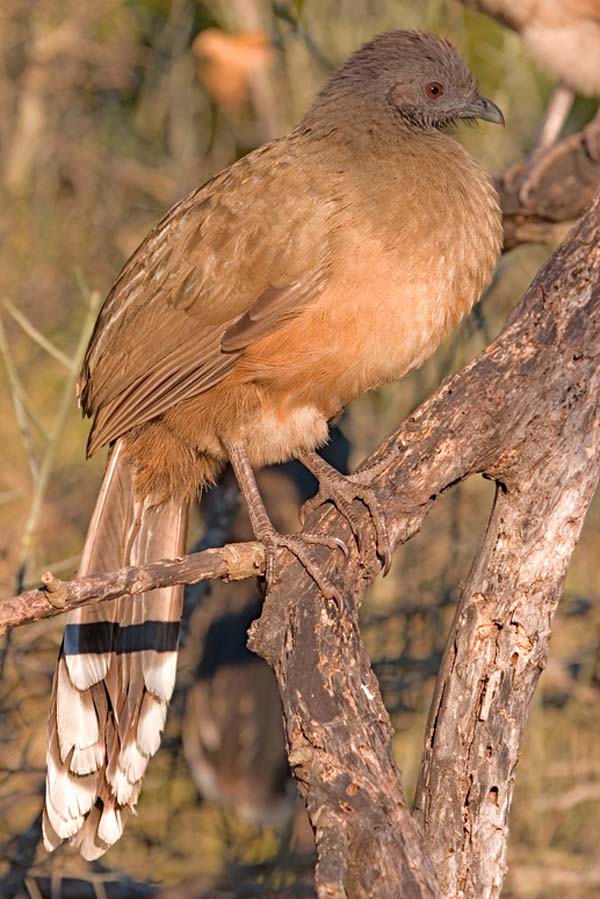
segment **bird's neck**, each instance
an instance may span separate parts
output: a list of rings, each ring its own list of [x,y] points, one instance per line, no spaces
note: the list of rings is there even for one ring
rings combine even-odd
[[[325,91],[314,102],[292,134],[308,144],[320,148],[324,146],[343,153],[345,148],[349,154],[364,153],[380,155],[393,149],[409,128],[401,125],[399,134],[396,117],[392,116],[386,104],[379,98],[373,101],[368,97],[361,94],[335,95]]]
[[[405,120],[391,109],[384,100],[363,95],[333,96],[325,93],[318,98],[292,133],[293,138],[300,140],[310,155],[312,148],[317,155],[337,160],[341,164],[349,163],[353,167],[360,166],[381,168],[386,163],[395,168],[400,160],[405,161],[415,157],[437,160],[438,165],[443,166],[446,158],[454,165],[455,157],[467,164],[466,153],[450,132],[433,129],[423,129]],[[474,160],[468,159],[478,168]]]
[[[459,195],[465,190],[474,198],[478,193],[493,194],[489,177],[451,133],[431,129],[425,130],[401,122],[387,114],[378,114],[378,110],[362,111],[357,108],[353,116],[342,115],[339,110],[325,121],[321,115],[311,115],[311,110],[292,135],[301,146],[303,157],[307,160],[312,158],[319,168],[328,168],[331,182],[335,182],[337,174],[343,183],[349,179],[355,183],[361,183],[368,192],[388,194],[395,184],[402,182],[402,195],[413,192],[417,201],[422,192]]]

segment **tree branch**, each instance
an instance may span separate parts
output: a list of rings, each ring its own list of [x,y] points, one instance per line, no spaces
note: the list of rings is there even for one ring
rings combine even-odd
[[[342,598],[341,609],[323,601],[302,568],[291,561],[266,599],[261,619],[252,626],[250,646],[271,664],[279,681],[292,766],[315,829],[320,865],[331,859],[322,821],[326,810],[335,817],[338,835],[335,852],[347,847],[336,894],[352,897],[394,896],[497,897],[503,875],[513,778],[529,702],[547,652],[551,620],[568,562],[600,468],[600,200],[598,196],[575,230],[538,274],[497,340],[461,372],[448,380],[372,457],[373,487],[387,513],[395,545],[415,534],[439,493],[469,474],[482,472],[498,481],[500,493],[451,634],[430,719],[415,821],[408,814],[391,751],[390,724],[358,630],[358,612],[365,590],[381,568],[375,557],[363,568],[355,552],[343,565],[335,555],[321,557]],[[310,517],[305,525],[351,539],[346,522],[329,509]],[[357,502],[353,510],[369,528],[366,510]],[[318,896],[333,895],[317,878]],[[441,886],[438,894],[430,858]],[[415,822],[423,826],[425,842]]]
[[[238,580],[263,574],[265,565],[264,550],[262,544],[255,542],[227,544],[222,548],[209,549],[174,560],[164,560],[140,566],[131,566],[112,572],[100,573],[69,581],[58,580],[50,571],[42,576],[44,587],[0,601],[0,630],[18,626],[57,615],[80,606],[126,595],[141,593],[160,587],[182,584],[191,584],[208,579]]]
[[[600,183],[600,115],[597,115],[584,129],[541,151],[525,162],[511,166],[496,177],[495,182],[500,195],[504,219],[505,250],[523,243],[557,243],[561,241],[592,199]]]

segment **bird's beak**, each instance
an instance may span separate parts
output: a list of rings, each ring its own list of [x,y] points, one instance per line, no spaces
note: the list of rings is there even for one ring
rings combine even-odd
[[[470,118],[475,118],[504,126],[505,122],[504,116],[500,108],[494,103],[486,97],[476,91],[466,102],[462,104],[458,113],[459,117]]]

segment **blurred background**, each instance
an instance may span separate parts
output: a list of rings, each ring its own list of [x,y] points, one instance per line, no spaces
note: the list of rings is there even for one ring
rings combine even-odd
[[[0,7],[0,380],[0,598],[37,583],[47,567],[64,579],[73,575],[101,476],[104,454],[84,462],[87,429],[74,400],[74,384],[96,311],[127,257],[170,205],[250,149],[287,131],[300,117],[331,70],[363,41],[388,28],[426,28],[447,36],[466,56],[487,95],[505,110],[507,128],[464,128],[458,136],[492,173],[528,156],[553,85],[530,61],[515,34],[450,0],[94,0],[2,0]],[[38,822],[44,774],[45,728],[51,675],[63,628],[60,618],[16,630],[0,639],[0,896],[8,895],[23,868],[29,869],[21,896],[150,896],[140,885],[193,883],[198,896],[310,896],[313,864],[311,834],[287,774],[277,692],[269,670],[245,650],[245,630],[260,608],[256,586],[249,583],[196,588],[188,597],[179,682],[161,749],[148,768],[137,817],[130,819],[123,837],[98,863],[87,865],[67,846],[48,857],[40,845]],[[576,551],[555,627],[551,659],[536,696],[517,775],[505,896],[581,899],[600,895],[600,568],[600,503],[595,501]],[[363,607],[362,630],[396,731],[394,746],[409,798],[415,784],[429,700],[452,612],[490,511],[493,487],[480,477],[456,486],[439,501],[420,534],[396,553],[391,576],[375,584]],[[476,311],[435,357],[406,380],[363,398],[348,409],[330,450],[339,469],[354,466],[452,371],[463,365],[492,339],[551,248],[527,246],[504,257],[496,281]],[[233,485],[228,480],[205,498],[194,522],[192,543],[213,544],[248,534]],[[262,485],[276,523],[295,529],[298,503],[315,489],[297,468],[266,472]],[[566,128],[576,130],[592,116],[595,104],[578,98]]]

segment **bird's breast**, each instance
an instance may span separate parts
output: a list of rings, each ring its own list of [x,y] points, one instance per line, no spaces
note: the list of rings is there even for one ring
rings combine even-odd
[[[456,324],[470,309],[492,277],[501,245],[501,220],[495,195],[487,178],[482,178],[480,190],[465,202],[459,197],[437,204],[432,201],[429,207],[405,202],[403,207],[387,200],[388,226],[373,227],[368,221],[356,219],[352,234],[346,229],[343,252],[339,256],[330,287],[323,299],[321,310],[314,310],[315,321],[321,316],[321,330],[331,336],[328,352],[328,363],[332,371],[337,371],[341,406],[364,391],[401,377],[433,352]]]
[[[328,283],[317,299],[274,333],[249,347],[232,378],[256,385],[275,418],[262,415],[280,429],[303,429],[312,415],[319,427],[313,427],[314,445],[322,439],[322,424],[353,399],[373,388],[402,377],[434,351],[448,333],[470,309],[492,276],[501,246],[502,224],[496,195],[489,179],[459,146],[460,160],[468,159],[463,179],[434,170],[429,178],[421,169],[408,191],[401,181],[380,192],[357,191],[358,197],[349,196],[335,224],[331,269]]]

